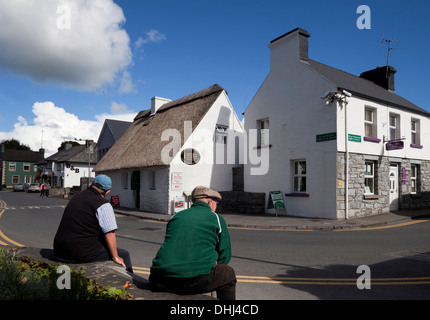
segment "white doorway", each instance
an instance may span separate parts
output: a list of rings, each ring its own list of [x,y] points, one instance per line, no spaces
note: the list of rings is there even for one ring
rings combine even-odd
[[[392,163],[390,165],[390,195],[390,205],[389,207],[390,211],[397,210],[399,209],[399,189],[398,191],[399,185],[398,181],[399,175],[398,164]]]

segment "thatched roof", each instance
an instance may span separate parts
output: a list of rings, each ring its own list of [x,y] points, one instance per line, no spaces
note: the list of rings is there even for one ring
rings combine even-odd
[[[166,165],[161,158],[161,154],[164,147],[170,141],[162,141],[161,136],[164,130],[169,129],[174,129],[180,132],[182,139],[181,146],[184,142],[184,121],[192,121],[192,129],[193,131],[224,89],[217,84],[198,92],[165,104],[161,106],[155,114],[151,116],[151,110],[144,110],[138,113],[133,122],[119,139],[99,162],[93,170],[97,172],[103,172],[122,169],[133,169],[156,166],[162,166]]]

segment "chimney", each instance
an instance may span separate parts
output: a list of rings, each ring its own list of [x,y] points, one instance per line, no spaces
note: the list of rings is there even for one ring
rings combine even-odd
[[[301,60],[309,61],[308,52],[308,39],[310,35],[305,29],[297,28],[271,41],[269,46],[272,50],[277,44],[279,44],[284,41],[291,40],[293,47],[288,48],[289,50],[294,52],[294,54]]]
[[[73,147],[72,143],[70,143],[66,142],[65,145],[65,150],[69,150]]]
[[[158,97],[153,97],[151,100],[151,115],[154,115],[161,106],[171,101],[172,100],[164,98]]]
[[[360,77],[371,81],[387,90],[393,92],[395,91],[394,82],[394,74],[397,72],[396,69],[390,66],[387,66],[383,67],[378,67],[374,69],[361,73]]]

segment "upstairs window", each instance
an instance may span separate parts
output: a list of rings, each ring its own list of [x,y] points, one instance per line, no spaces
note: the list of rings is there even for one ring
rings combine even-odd
[[[228,127],[226,126],[220,125],[216,125],[215,137],[215,141],[216,143],[227,144],[227,139]]]
[[[391,141],[400,139],[400,117],[399,115],[390,113],[389,118],[389,140]]]
[[[376,117],[376,110],[372,108],[365,108],[365,117],[364,121],[365,127],[365,135],[366,137],[370,137],[377,138],[377,134]]]
[[[420,121],[416,119],[411,119],[411,144],[416,145],[420,145]]]
[[[257,142],[259,147],[264,146],[268,146],[269,144],[269,119],[263,119],[257,121],[258,138]]]

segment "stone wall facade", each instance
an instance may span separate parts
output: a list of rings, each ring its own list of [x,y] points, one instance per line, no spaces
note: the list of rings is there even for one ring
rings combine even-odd
[[[388,157],[386,156],[375,156],[353,153],[349,153],[348,204],[348,218],[353,218],[390,212],[390,164],[395,162],[398,166],[398,170],[399,210],[406,209],[430,208],[430,161]],[[345,153],[337,152],[337,182],[336,199],[337,203],[336,207],[338,219],[345,218]],[[364,186],[365,178],[365,161],[373,161],[375,165],[374,176],[374,186],[375,190],[373,195],[365,195],[365,190]],[[411,193],[412,188],[411,171],[412,165],[417,165],[418,170],[417,187],[417,193]],[[403,175],[403,167],[405,170],[405,179],[402,179]]]

